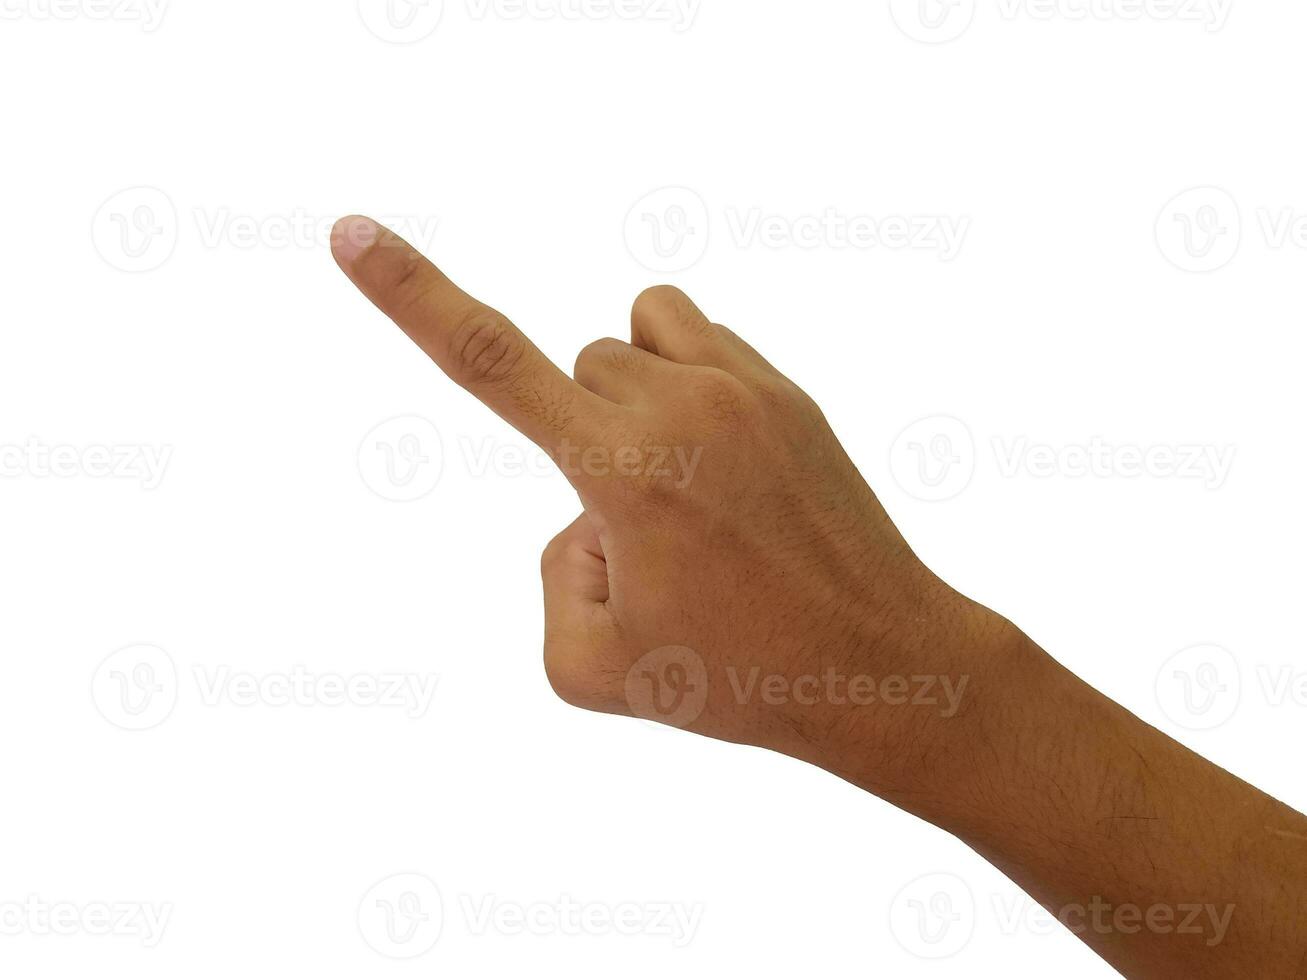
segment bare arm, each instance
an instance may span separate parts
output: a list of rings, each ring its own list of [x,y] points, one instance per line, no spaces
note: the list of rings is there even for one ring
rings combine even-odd
[[[678,290],[660,286],[641,295],[632,312],[630,342],[602,339],[580,353],[571,378],[559,370],[505,317],[469,296],[395,235],[356,217],[339,223],[332,244],[341,267],[447,374],[549,452],[578,492],[584,511],[544,552],[545,670],[559,696],[583,708],[650,718],[717,738],[767,747],[824,767],[958,835],[1012,878],[1126,975],[1139,978],[1298,977],[1307,975],[1307,819],[1181,747],[1063,670],[1006,620],[953,591],[916,558],[840,446],[815,403],[735,334],[714,323]]]
[[[943,751],[953,756],[932,766],[945,779],[925,794],[897,801],[966,842],[1031,895],[1060,922],[1128,978],[1307,977],[1307,818],[1173,741],[1065,670],[1023,636],[1015,637],[1011,673],[998,671],[977,677],[971,711]],[[859,764],[851,748],[832,769],[875,792],[875,763]]]

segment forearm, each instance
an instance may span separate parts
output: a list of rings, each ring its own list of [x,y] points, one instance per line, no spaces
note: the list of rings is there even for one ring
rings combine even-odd
[[[1307,818],[1186,749],[1076,678],[1015,630],[1011,648],[995,656],[996,668],[971,679],[969,711],[959,715],[936,767],[945,779],[937,791],[894,800],[962,839],[1012,879],[1123,974],[1132,978],[1307,977]]]
[[[1109,905],[1111,928],[1078,934],[1133,977],[1266,977],[1306,975],[1307,821],[1153,730],[1061,669],[1008,623],[950,590],[918,561],[844,451],[817,405],[735,333],[716,324],[685,295],[667,286],[645,291],[632,308],[630,345],[610,338],[587,346],[568,378],[501,314],[468,296],[406,243],[367,218],[339,222],[332,243],[342,269],[451,376],[558,460],[583,446],[586,459],[625,460],[623,466],[560,465],[584,502],[585,513],[555,537],[542,557],[546,625],[544,665],[555,692],[574,705],[660,721],[717,738],[769,747],[823,766],[960,836],[1073,926]],[[692,450],[692,467],[643,466],[659,446]],[[1160,920],[1196,903],[1209,916],[1197,933]]]

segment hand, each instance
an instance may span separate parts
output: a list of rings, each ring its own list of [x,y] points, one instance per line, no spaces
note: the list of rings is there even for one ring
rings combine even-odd
[[[1124,974],[1137,978],[1300,977],[1306,958],[1307,819],[1177,744],[1067,672],[1004,619],[952,591],[915,558],[843,451],[814,403],[735,334],[711,322],[686,296],[667,286],[648,290],[635,301],[630,343],[602,339],[584,349],[569,380],[503,316],[469,297],[403,241],[364,218],[339,222],[332,247],[345,273],[452,377],[547,451],[577,490],[585,512],[551,542],[543,557],[546,671],[560,697],[582,707],[651,718],[723,739],[768,747],[820,765],[956,834],[1002,870]]]
[[[633,304],[630,341],[599,339],[579,353],[572,379],[561,372],[504,316],[467,295],[406,243],[366,218],[339,222],[332,242],[336,258],[355,284],[452,378],[552,455],[579,495],[585,511],[544,549],[545,667],[554,690],[568,703],[599,711],[640,715],[722,739],[772,748],[835,770],[895,800],[915,802],[941,791],[963,725],[972,714],[969,695],[1007,672],[1020,647],[1007,621],[955,593],[917,560],[849,459],[814,402],[729,329],[715,324],[680,291],[665,286],[648,289]]]

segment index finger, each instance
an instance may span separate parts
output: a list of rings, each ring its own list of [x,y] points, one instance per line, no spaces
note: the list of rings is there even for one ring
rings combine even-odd
[[[470,392],[534,442],[549,451],[557,450],[569,439],[589,446],[604,417],[618,410],[565,375],[505,316],[468,295],[402,238],[368,218],[353,216],[341,219],[332,231],[332,251],[340,267],[361,291],[411,337],[450,378]]]

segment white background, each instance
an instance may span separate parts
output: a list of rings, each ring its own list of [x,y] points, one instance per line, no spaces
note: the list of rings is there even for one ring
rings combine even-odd
[[[651,282],[675,281],[812,393],[918,553],[955,586],[1010,616],[1065,663],[1151,722],[1288,802],[1307,806],[1303,729],[1302,293],[1305,141],[1301,124],[1302,4],[1105,2],[928,4],[847,2],[539,0],[529,9],[454,0],[390,21],[381,1],[175,3],[151,12],[119,0],[4,0],[0,36],[4,108],[0,458],[0,733],[5,749],[0,970],[12,977],[980,976],[1114,975],[960,843],[827,775],[781,757],[565,707],[541,672],[538,551],[578,510],[574,497],[516,434],[447,381],[339,275],[324,245],[332,218],[357,210],[390,219],[466,286],[510,314],[565,367],[589,339],[627,333],[630,299]],[[946,257],[929,232],[964,226],[960,249]],[[166,916],[162,934],[143,934],[135,902]],[[287,700],[280,681],[299,674],[317,693]],[[102,935],[101,904],[137,916]],[[406,684],[400,705],[357,684]],[[52,927],[35,908],[43,903],[72,918]],[[568,903],[586,910],[581,935],[566,922]],[[331,683],[355,684],[337,705]]]

